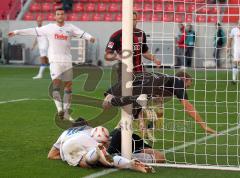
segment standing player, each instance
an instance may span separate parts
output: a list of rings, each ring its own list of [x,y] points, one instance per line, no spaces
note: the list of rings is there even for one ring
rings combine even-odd
[[[233,28],[231,31],[227,45],[227,52],[229,52],[229,50],[230,50],[232,46],[232,42],[234,42],[233,51],[233,59],[234,57],[233,61],[232,76],[232,83],[234,84],[236,83],[238,79],[237,80],[238,72],[238,65],[240,61],[240,21],[238,25],[238,26]]]
[[[134,118],[138,118],[140,111],[141,113],[141,107],[138,106],[146,107],[147,102],[148,98],[157,97],[161,98],[162,100],[167,97],[171,97],[176,96],[179,100],[187,114],[194,119],[196,123],[197,123],[207,132],[212,133],[216,133],[214,129],[209,128],[205,122],[204,122],[199,114],[196,110],[194,106],[189,102],[187,93],[186,89],[190,87],[192,83],[192,79],[190,75],[185,72],[181,71],[174,76],[166,75],[159,73],[140,73],[135,75],[133,81],[133,96],[127,96],[121,97],[121,83],[118,83],[112,87],[105,93],[106,97],[103,103],[103,106],[106,110],[112,106],[123,106],[129,104],[133,104],[134,109],[133,114]]]
[[[133,11],[133,66],[134,66],[133,70],[135,73],[138,72],[143,72],[144,70],[142,62],[142,56],[149,60],[154,62],[157,66],[160,66],[161,64],[160,60],[159,60],[153,55],[148,51],[148,47],[146,43],[146,36],[145,32],[137,28],[137,13]],[[108,61],[112,61],[119,60],[119,65],[118,72],[119,80],[120,82],[121,74],[121,62],[122,42],[122,29],[119,30],[112,34],[107,45],[105,53],[105,59]]]
[[[44,71],[48,65],[48,59],[47,55],[48,47],[48,39],[44,36],[42,36],[38,35],[35,40],[33,45],[32,50],[37,46],[35,45],[38,45],[40,57],[40,61],[41,63],[38,74],[34,77],[32,78],[35,79],[41,79],[43,75]],[[38,16],[37,19],[37,26],[40,27],[42,26],[42,21],[41,16]]]
[[[48,52],[48,56],[50,64],[50,71],[51,77],[53,81],[53,90],[52,94],[54,99],[55,104],[57,108],[58,114],[61,119],[65,119],[72,120],[71,115],[70,117],[69,111],[71,103],[72,89],[72,80],[73,76],[72,69],[72,62],[71,49],[70,51],[71,46],[70,42],[72,37],[77,37],[89,40],[94,44],[95,39],[93,36],[87,33],[73,25],[65,23],[65,11],[61,8],[57,8],[55,14],[56,23],[51,23],[42,27],[17,30],[9,33],[9,37],[16,35],[25,35],[44,36],[48,39],[49,45]],[[60,88],[62,80],[64,83],[64,90],[63,103],[62,98],[60,94]]]

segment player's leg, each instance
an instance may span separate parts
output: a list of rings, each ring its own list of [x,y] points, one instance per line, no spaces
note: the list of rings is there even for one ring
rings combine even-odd
[[[72,96],[72,81],[65,81],[64,84],[64,88],[63,103],[64,119],[65,119],[69,120],[74,121],[70,115],[70,111]]]
[[[47,51],[47,47],[46,49],[39,49],[40,57],[40,63],[41,63],[38,74],[34,77],[32,78],[35,79],[41,79],[43,76],[43,74],[48,65]]]
[[[153,168],[152,167],[145,164],[139,161],[134,159],[132,160],[130,160],[121,156],[114,156],[113,158],[114,162],[114,166],[117,168],[122,169],[129,169],[142,172],[145,173],[151,173],[155,172]]]
[[[164,154],[159,151],[155,150],[151,148],[147,148],[143,149],[140,153],[135,153],[133,154],[133,158],[137,159],[145,163],[164,163],[166,160]]]
[[[61,82],[62,84],[61,77],[61,73],[58,71],[60,71],[59,67],[60,68],[59,64],[55,63],[51,63],[50,66],[50,73],[52,80],[53,88],[52,93],[53,99],[57,109],[59,117],[62,119],[63,119],[64,111],[63,113],[62,98],[60,92]]]
[[[52,93],[53,99],[57,109],[58,115],[60,119],[63,119],[64,114],[63,109],[62,98],[60,92],[61,80],[59,79],[55,79],[52,81],[53,85],[53,89]]]
[[[220,55],[221,49],[222,48],[218,47],[216,49],[216,64],[217,68],[220,68],[221,66]]]
[[[64,82],[64,88],[63,103],[64,119],[66,119],[72,121],[73,121],[72,117],[70,115],[70,111],[72,96],[72,85],[73,73],[72,64],[70,63],[66,63],[61,65],[62,66],[61,71],[63,71],[62,76],[62,78]]]
[[[127,105],[132,104],[136,102],[141,105],[141,106],[146,105],[147,97],[147,95],[141,93],[142,89],[139,89],[142,87],[137,87],[134,92],[136,94],[133,96],[121,96],[121,84],[119,83],[117,83],[106,92],[105,95],[106,96],[104,100],[102,105],[104,109],[108,109],[112,106],[116,106],[121,107]]]
[[[232,66],[233,64],[232,73],[232,82],[234,85],[237,81],[238,79],[237,75],[238,77],[238,65],[240,61],[240,52],[236,50],[234,50],[234,56],[233,54],[234,60],[233,58],[233,62]]]

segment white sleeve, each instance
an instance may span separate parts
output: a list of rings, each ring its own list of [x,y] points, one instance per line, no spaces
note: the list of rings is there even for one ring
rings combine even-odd
[[[94,37],[88,33],[73,25],[72,26],[72,33],[74,37],[77,37],[82,38],[88,40],[89,40]]]
[[[64,131],[60,136],[57,141],[53,144],[53,148],[54,147],[59,150],[60,150],[60,146],[63,138],[66,134],[66,131]]]
[[[45,25],[45,26],[33,28],[23,29],[19,30],[15,30],[14,33],[17,35],[25,35],[40,36],[46,36],[48,31],[48,26],[50,25]]]
[[[13,32],[17,35],[27,35],[38,36],[37,33],[36,28],[30,28],[26,29],[16,30]]]
[[[235,32],[235,28],[233,28],[230,33],[229,36],[231,38],[233,38],[235,34],[234,34]]]

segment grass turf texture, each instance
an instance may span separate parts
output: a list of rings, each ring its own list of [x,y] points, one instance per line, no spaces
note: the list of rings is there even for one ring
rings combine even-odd
[[[37,68],[28,68],[0,67],[0,74],[0,134],[0,177],[83,177],[102,170],[101,168],[95,169],[83,169],[76,167],[71,167],[60,161],[52,161],[47,159],[47,154],[52,145],[59,135],[63,130],[56,125],[54,120],[55,110],[55,104],[50,99],[48,93],[48,88],[51,81],[47,71],[42,80],[32,80],[32,76],[37,72]],[[226,80],[231,78],[230,72],[222,71],[217,72],[213,71],[206,72],[202,71],[190,71],[194,78],[197,79],[189,91],[189,98],[195,105],[202,117],[206,119],[210,126],[219,131],[231,128],[237,125],[237,117],[239,98],[239,85],[232,85]],[[166,157],[169,163],[173,163],[176,161],[182,163],[216,164],[217,163],[225,165],[230,164],[237,165],[239,161],[239,138],[238,129],[226,135],[213,138],[177,151],[167,153]],[[185,116],[185,122],[183,109],[179,104],[178,100],[174,99],[169,101],[165,105],[165,129],[156,133],[158,141],[153,147],[163,150],[167,150],[171,148],[197,139],[206,136],[199,126],[195,125],[191,118]],[[157,174],[143,174],[130,171],[118,171],[102,177],[132,177],[136,176],[153,177],[202,177],[206,176],[215,177],[236,177],[240,174],[238,172],[205,170],[182,169],[170,168],[156,168]],[[74,82],[74,93],[84,95],[95,98],[103,99],[103,92],[110,86],[110,70],[106,69],[102,78],[95,91],[87,92],[82,89],[87,75],[78,77]],[[77,104],[72,105],[74,117],[81,116],[91,119],[101,112],[101,109]],[[114,118],[107,122],[104,126],[111,129],[118,123],[119,114]],[[7,103],[1,103],[4,101],[23,99],[23,98],[34,99]],[[172,70],[166,70],[165,73],[172,73]],[[173,113],[173,106],[176,108]],[[184,130],[188,132],[184,134]]]

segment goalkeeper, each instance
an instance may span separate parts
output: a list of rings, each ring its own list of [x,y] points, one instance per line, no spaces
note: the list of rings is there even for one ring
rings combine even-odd
[[[121,83],[119,82],[105,92],[105,98],[103,102],[103,108],[108,109],[112,106],[124,106],[129,104],[133,104],[133,117],[137,119],[141,111],[142,107],[146,107],[147,103],[147,100],[153,97],[158,97],[164,99],[164,98],[176,96],[184,108],[184,109],[195,121],[197,123],[207,132],[212,133],[216,133],[214,129],[209,128],[205,122],[204,122],[199,114],[196,110],[194,106],[188,101],[188,97],[186,89],[190,87],[192,83],[192,77],[187,73],[183,71],[179,71],[175,76],[167,75],[159,73],[138,73],[133,76],[133,91],[132,96],[127,96],[121,97]]]

